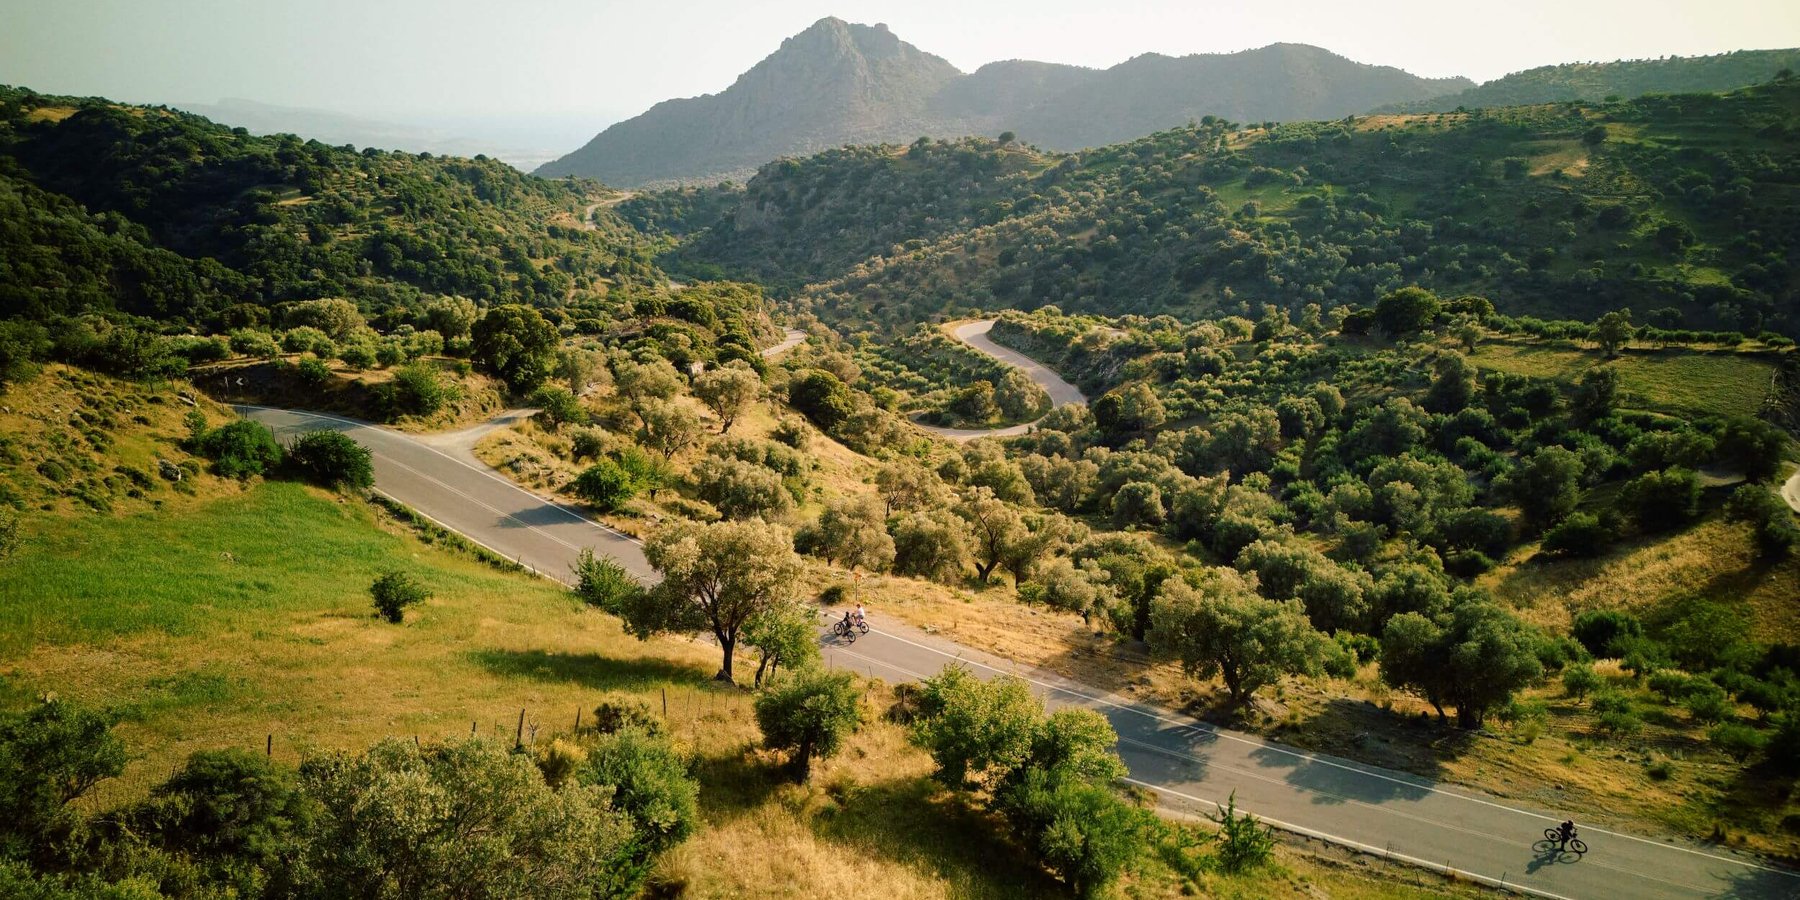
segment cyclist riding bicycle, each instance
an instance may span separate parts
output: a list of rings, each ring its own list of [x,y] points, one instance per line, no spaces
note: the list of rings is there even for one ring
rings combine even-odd
[[[855,621],[858,625],[865,624],[866,618],[864,608],[862,604],[858,602],[855,607],[853,615]]]
[[[1566,845],[1576,834],[1576,828],[1572,820],[1565,820],[1558,828],[1560,842]]]

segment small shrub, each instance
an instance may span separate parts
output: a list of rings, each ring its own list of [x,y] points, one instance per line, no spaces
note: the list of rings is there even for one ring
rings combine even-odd
[[[571,485],[572,491],[579,497],[603,511],[616,511],[636,494],[637,488],[635,481],[620,465],[609,459],[601,459],[578,475]]]
[[[1235,790],[1229,797],[1227,805],[1221,807],[1215,821],[1219,824],[1217,857],[1221,869],[1229,873],[1238,873],[1262,867],[1272,859],[1275,841],[1272,828],[1259,824],[1249,813],[1240,813],[1235,809]]]
[[[634,729],[652,735],[662,734],[663,721],[647,702],[640,698],[624,695],[608,695],[593,709],[593,729],[600,734],[614,734],[627,729]]]
[[[428,363],[416,362],[400,367],[386,387],[386,400],[390,414],[430,416],[459,399],[461,392],[458,386],[445,380],[437,368]]]
[[[583,548],[573,569],[578,579],[574,592],[586,603],[613,614],[621,615],[627,606],[641,598],[645,587],[621,565],[612,559],[595,556],[591,549]]]
[[[565,388],[547,385],[540,388],[531,395],[529,402],[540,409],[536,416],[553,432],[565,424],[580,425],[586,424],[589,418],[586,410],[575,395]]]
[[[310,388],[319,388],[326,384],[331,378],[331,371],[327,364],[318,358],[309,356],[301,359],[296,365],[295,370],[297,376],[301,383]]]
[[[1579,701],[1601,686],[1601,680],[1590,665],[1573,665],[1565,668],[1562,675],[1562,682],[1567,695]]]
[[[597,459],[605,452],[606,432],[598,427],[588,426],[574,429],[571,434],[571,450],[574,460]]]
[[[1735,722],[1722,722],[1708,731],[1708,739],[1718,749],[1740,763],[1745,761],[1762,750],[1767,741],[1767,736],[1762,732],[1747,724]]]
[[[399,570],[391,570],[379,576],[371,585],[370,592],[377,612],[389,622],[398,624],[403,621],[405,608],[429,600],[430,594],[417,580]]]
[[[1630,639],[1641,638],[1643,634],[1643,627],[1637,619],[1628,613],[1611,610],[1595,610],[1579,614],[1573,623],[1572,634],[1596,658],[1620,658],[1627,652]]]
[[[1600,555],[1615,538],[1613,530],[1598,517],[1589,513],[1577,512],[1570,515],[1545,533],[1541,546],[1545,553],[1555,556],[1579,558],[1590,558]]]
[[[809,442],[809,434],[805,422],[794,416],[784,416],[772,431],[770,436],[775,440],[797,450],[805,451]]]
[[[303,434],[290,445],[287,454],[289,464],[301,477],[325,487],[369,488],[373,483],[372,453],[345,435],[330,431],[315,431]]]
[[[1657,759],[1649,764],[1646,768],[1646,775],[1653,781],[1661,782],[1666,781],[1672,776],[1674,771],[1672,763],[1666,759]]]
[[[273,471],[281,462],[282,451],[273,434],[269,429],[257,422],[242,420],[203,433],[196,441],[191,441],[192,449],[213,461],[213,471],[221,476],[243,479]]]

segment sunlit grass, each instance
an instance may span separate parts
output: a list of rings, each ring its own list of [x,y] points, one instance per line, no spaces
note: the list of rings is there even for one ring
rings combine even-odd
[[[1775,363],[1767,358],[1732,352],[1656,351],[1631,351],[1609,361],[1599,352],[1551,346],[1488,342],[1481,345],[1470,360],[1478,367],[1517,374],[1571,380],[1592,368],[1605,366],[1617,372],[1628,403],[1653,409],[1731,415],[1753,415],[1759,410],[1775,370]]]

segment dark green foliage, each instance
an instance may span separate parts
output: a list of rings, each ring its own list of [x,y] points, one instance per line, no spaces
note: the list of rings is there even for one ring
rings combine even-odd
[[[1382,332],[1391,337],[1403,337],[1419,332],[1433,323],[1441,310],[1441,302],[1431,291],[1415,286],[1409,286],[1392,292],[1382,297],[1375,307],[1375,323]]]
[[[1690,671],[1705,671],[1740,658],[1747,648],[1750,624],[1743,611],[1726,603],[1696,595],[1687,595],[1679,598],[1667,608],[1656,630],[1658,637],[1674,660]]]
[[[1448,612],[1432,617],[1406,612],[1389,621],[1382,633],[1381,670],[1383,679],[1396,687],[1415,689],[1442,714],[1447,707],[1456,707],[1458,723],[1465,728],[1480,728],[1488,712],[1509,703],[1514,693],[1541,677],[1542,667],[1536,655],[1537,637],[1532,629],[1483,596],[1461,595]]]
[[[860,695],[851,672],[829,672],[817,668],[788,675],[764,690],[755,701],[755,716],[769,748],[788,751],[796,781],[809,781],[813,758],[828,758],[837,754],[845,741],[861,724]]]
[[[1214,819],[1219,827],[1217,835],[1217,856],[1220,868],[1226,872],[1236,874],[1267,865],[1273,857],[1275,839],[1272,827],[1260,824],[1249,814],[1236,811],[1234,790],[1225,805],[1220,806]]]
[[[1621,658],[1639,641],[1643,638],[1644,630],[1641,623],[1631,614],[1615,610],[1591,610],[1577,615],[1572,626],[1572,635],[1591,654],[1597,658]]]
[[[1006,677],[983,683],[964,666],[952,665],[923,683],[912,737],[931,754],[938,767],[935,777],[951,787],[962,788],[973,781],[990,787],[994,808],[1006,817],[1016,836],[1077,892],[1087,897],[1103,890],[1137,857],[1153,820],[1148,811],[1132,807],[1106,786],[1108,781],[1124,774],[1124,766],[1112,749],[1118,737],[1103,717],[1089,710],[1066,709],[1045,717],[1042,705],[1023,682]]]
[[[820,369],[812,369],[797,377],[791,384],[789,390],[789,403],[823,430],[830,431],[849,418],[855,410],[854,397],[850,389],[835,375]]]
[[[315,357],[308,356],[296,362],[296,374],[303,385],[313,388],[321,387],[331,379],[331,371],[325,362]]]
[[[44,857],[80,823],[69,805],[102,781],[122,773],[126,760],[126,748],[112,733],[112,717],[59,700],[38,704],[25,712],[0,714],[0,858]]]
[[[503,380],[515,394],[527,394],[539,387],[550,375],[556,363],[555,353],[559,343],[558,333],[537,310],[516,303],[491,308],[472,328],[471,358],[485,371]]]
[[[1584,62],[1542,66],[1513,73],[1464,90],[1423,100],[1399,102],[1379,108],[1381,112],[1424,113],[1565,102],[1575,100],[1615,104],[1622,98],[1634,98],[1654,94],[1694,94],[1724,91],[1768,81],[1785,68],[1800,62],[1800,54],[1792,50],[1742,50],[1717,55],[1681,56],[1623,60],[1602,63]],[[1597,124],[1582,134],[1584,142],[1597,145],[1605,140],[1605,127]]]
[[[1697,474],[1689,469],[1671,468],[1642,475],[1625,485],[1621,500],[1630,508],[1639,527],[1646,531],[1658,531],[1670,529],[1685,523],[1697,515],[1701,490]]]
[[[1554,525],[1572,512],[1579,501],[1579,485],[1584,469],[1581,459],[1563,446],[1541,447],[1511,471],[1499,486],[1522,510],[1528,525],[1541,529]]]
[[[996,799],[1010,824],[1044,866],[1064,880],[1078,897],[1099,897],[1142,852],[1146,835],[1154,819],[1148,811],[1123,803],[1109,787],[1051,769],[1030,767]]]
[[[583,548],[574,567],[577,583],[575,589],[576,595],[588,604],[609,612],[617,614],[641,595],[644,589],[642,583],[613,559],[596,556],[590,548]]]
[[[379,576],[370,586],[370,594],[378,614],[388,621],[397,624],[403,620],[406,608],[428,600],[431,595],[418,580],[400,570],[390,570]]]
[[[1790,139],[1800,81],[1761,84],[1723,97],[1647,97],[1623,103],[1534,107],[1377,126],[1364,121],[1289,123],[1239,139],[1228,122],[1201,122],[1073,156],[1010,157],[972,142],[914,153],[861,147],[767,166],[749,184],[738,207],[678,252],[685,266],[754,273],[791,291],[807,311],[851,325],[903,329],[942,313],[1051,304],[1072,312],[1236,312],[1243,297],[1294,311],[1316,302],[1328,312],[1367,305],[1412,284],[1448,298],[1476,291],[1506,315],[1592,318],[1627,305],[1679,311],[1670,327],[1794,331],[1790,283],[1781,276],[1798,236],[1783,199],[1796,151]],[[1590,163],[1579,176],[1544,170],[1546,146],[1580,146]],[[1345,334],[1366,332],[1376,316],[1368,311],[1344,320]],[[1506,158],[1526,160],[1523,178],[1502,178]],[[1606,140],[1581,143],[1600,124]],[[1249,191],[1252,204],[1223,200]],[[1698,276],[1703,266],[1728,276]]]
[[[1555,556],[1590,558],[1604,554],[1616,536],[1615,530],[1595,514],[1576,512],[1546,531],[1541,544],[1543,552]]]
[[[333,147],[287,135],[260,137],[169,109],[124,107],[104,100],[42,96],[23,89],[0,88],[0,254],[9,264],[0,286],[0,317],[23,313],[36,318],[113,310],[231,328],[267,323],[240,314],[244,305],[342,296],[372,308],[393,308],[431,294],[456,294],[488,303],[515,301],[551,306],[605,278],[638,289],[662,284],[641,242],[608,210],[598,210],[594,232],[551,223],[558,211],[579,211],[592,185],[529,178],[501,162]],[[73,109],[68,117],[38,118],[39,108]]]
[[[588,421],[588,414],[578,398],[568,390],[560,387],[547,385],[537,389],[531,396],[528,402],[539,409],[537,417],[555,431],[565,424],[583,425]]]
[[[269,429],[259,423],[247,420],[240,420],[207,431],[188,441],[189,449],[212,460],[212,468],[215,473],[225,477],[244,479],[274,471],[282,461],[282,449]]]
[[[365,489],[372,486],[374,479],[372,453],[344,434],[331,431],[313,431],[299,436],[287,449],[287,464],[303,478],[324,487],[337,488]]]
[[[579,497],[604,511],[615,511],[638,492],[637,480],[614,460],[602,458],[581,472],[571,484],[571,490]]]
[[[390,415],[406,415],[429,416],[441,410],[448,404],[460,399],[461,391],[457,386],[449,382],[436,367],[427,362],[420,361],[403,365],[396,370],[392,379],[382,386],[378,401]],[[302,361],[302,376],[305,377],[304,367],[307,361]]]
[[[1800,525],[1796,524],[1794,512],[1773,491],[1759,484],[1746,484],[1735,490],[1727,502],[1725,510],[1727,518],[1733,521],[1748,522],[1752,527],[1760,556],[1770,559],[1778,559],[1787,555],[1800,540]]]
[[[636,837],[631,855],[639,868],[647,867],[656,855],[688,839],[701,823],[698,805],[699,786],[679,752],[657,730],[633,726],[611,729],[588,750],[588,761],[577,777],[584,784],[613,787],[612,809],[625,813],[635,825]],[[647,877],[647,870],[636,878]]]
[[[1787,443],[1787,438],[1780,428],[1761,420],[1742,418],[1734,418],[1726,423],[1715,438],[1719,462],[1743,472],[1748,479],[1754,482],[1770,480],[1780,469],[1782,452]]]
[[[189,757],[185,765],[152,793],[149,799],[127,810],[122,817],[137,835],[162,850],[187,856],[204,864],[219,879],[236,881],[253,891],[259,881],[276,892],[290,888],[291,870],[301,854],[315,812],[312,802],[303,794],[292,770],[275,765],[265,754],[231,749],[198,751]]]
[[[360,754],[338,752],[308,757],[299,769],[303,788],[320,806],[308,848],[303,894],[321,896],[439,896],[449,884],[469,896],[524,896],[543,892],[546,885],[561,885],[569,895],[622,898],[636,895],[647,873],[633,862],[642,855],[644,836],[628,812],[610,806],[607,789],[587,784],[549,785],[529,756],[474,739],[454,743],[417,745],[413,741],[387,740]]]

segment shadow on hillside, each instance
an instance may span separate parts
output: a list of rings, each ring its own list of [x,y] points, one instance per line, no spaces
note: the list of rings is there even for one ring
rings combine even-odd
[[[708,815],[733,818],[760,810],[782,782],[783,770],[758,759],[748,749],[739,752],[702,756],[694,762],[694,774],[700,786],[699,803]]]
[[[1383,768],[1408,773],[1433,783],[1444,778],[1443,761],[1455,759],[1467,752],[1480,735],[1437,721],[1435,717],[1409,716],[1392,712],[1361,700],[1334,697],[1303,713],[1293,724],[1269,730],[1269,738],[1283,744]],[[1296,772],[1303,778],[1316,777],[1307,772]]]
[[[1283,779],[1287,784],[1306,791],[1314,805],[1334,805],[1352,802],[1376,804],[1397,800],[1419,800],[1430,794],[1431,787],[1413,783],[1402,776],[1369,773],[1365,769],[1338,761],[1300,754],[1285,748],[1263,747],[1249,754],[1261,768],[1283,770]]]
[[[1769,869],[1734,868],[1730,871],[1718,871],[1712,875],[1721,885],[1719,892],[1712,896],[1734,900],[1789,900],[1800,895],[1800,875],[1792,871],[1780,871]]]
[[[574,683],[597,690],[645,690],[671,683],[710,684],[709,673],[703,669],[653,658],[622,659],[605,657],[591,653],[559,653],[540,650],[514,650],[484,649],[471,652],[468,657],[494,675],[525,678],[537,681]]]
[[[813,821],[814,834],[853,853],[873,852],[961,888],[961,893],[983,896],[1044,897],[1066,895],[1066,888],[1052,878],[1020,848],[1003,837],[1008,830],[996,817],[975,808],[924,776],[860,784],[835,780],[825,791],[837,803],[825,807]]]

